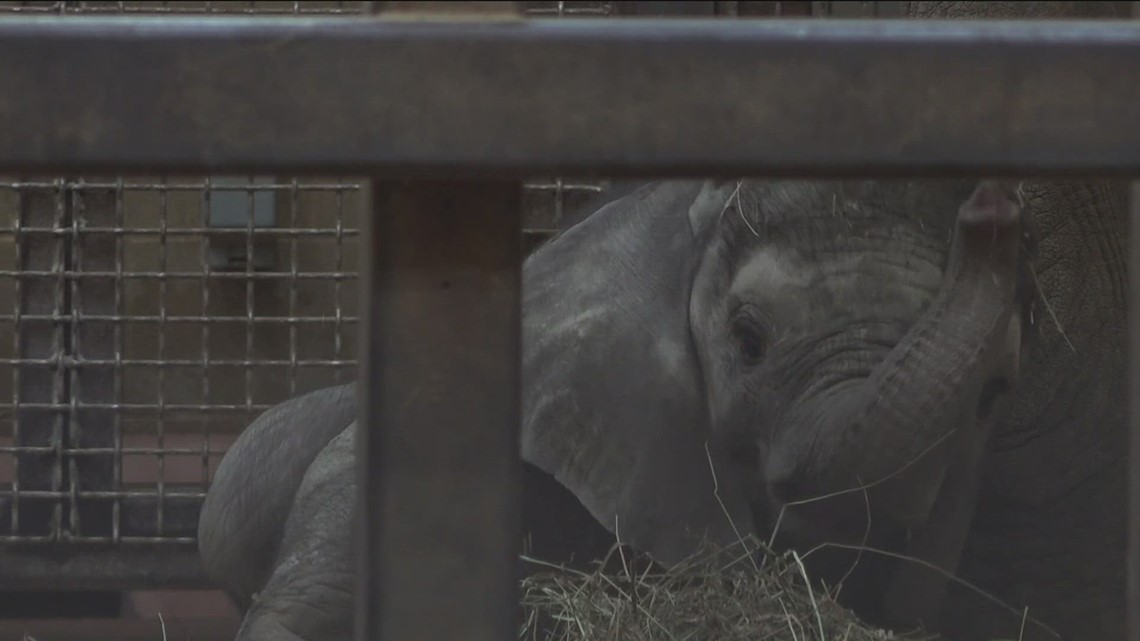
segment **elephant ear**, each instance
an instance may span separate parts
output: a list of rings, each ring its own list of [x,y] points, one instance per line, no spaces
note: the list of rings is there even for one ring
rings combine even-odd
[[[534,253],[524,264],[522,457],[548,473],[573,492],[596,519],[624,542],[669,566],[693,553],[701,539],[727,546],[754,531],[742,474],[719,445],[709,439],[704,387],[689,330],[689,300],[692,277],[707,238],[737,183],[681,181],[649,184],[603,207]]]

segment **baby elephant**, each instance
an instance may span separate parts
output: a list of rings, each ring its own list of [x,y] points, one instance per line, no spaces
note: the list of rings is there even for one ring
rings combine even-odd
[[[237,640],[350,641],[352,637],[354,569],[350,539],[356,484],[355,474],[356,384],[348,384],[315,391],[289,400],[266,411],[245,429],[221,462],[203,506],[199,527],[199,547],[206,570],[226,591],[245,615]],[[615,537],[599,525],[570,492],[537,468],[524,462],[522,475],[524,535],[528,556],[555,559],[585,570],[589,561],[604,557]]]
[[[1021,208],[1017,198],[998,184],[867,182],[666,181],[632,190],[580,221],[529,257],[523,267],[522,428],[524,523],[546,560],[585,562],[603,556],[615,538],[605,530],[619,524],[622,541],[668,566],[694,552],[702,540],[727,545],[754,534],[802,550],[827,542],[871,544],[927,563],[904,567],[867,554],[852,573],[850,555],[815,555],[809,568],[831,583],[846,576],[844,594],[858,595],[860,612],[901,626],[934,619],[946,597],[946,576],[923,567],[956,572],[971,527],[987,444],[1007,392],[1017,379],[1025,308]],[[354,583],[351,538],[355,494],[354,443],[356,411],[353,385],[312,392],[273,407],[248,426],[222,461],[202,509],[198,540],[206,569],[246,612],[238,639],[350,640]]]

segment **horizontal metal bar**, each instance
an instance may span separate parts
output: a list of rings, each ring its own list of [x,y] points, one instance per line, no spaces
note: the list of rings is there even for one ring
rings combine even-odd
[[[283,191],[307,193],[317,191],[350,192],[360,189],[359,183],[320,183],[296,182],[269,184],[259,184],[255,189],[249,186],[237,184],[221,184],[202,182],[143,182],[126,178],[119,180],[95,182],[35,181],[23,181],[7,183],[0,183],[0,190],[41,189],[51,189],[63,191],[84,191],[92,189],[115,189],[127,192],[144,191],[148,192],[201,191],[207,189],[214,191]],[[557,179],[553,182],[545,183],[526,183],[522,186],[527,190],[542,191],[578,191],[599,192],[602,188],[593,184],[583,184],[563,182]]]
[[[329,227],[323,229],[313,228],[309,229],[297,228],[253,228],[249,229],[227,228],[192,227],[152,228],[140,227],[20,227],[0,230],[0,235],[30,234],[66,237],[83,237],[98,234],[140,236],[201,236],[226,237],[267,236],[277,238],[286,237],[335,236],[358,236],[358,229]]]
[[[70,447],[58,448],[29,446],[23,447],[0,446],[0,453],[39,452],[53,452],[58,451],[65,456],[81,456],[89,454],[104,454],[111,453],[130,456],[139,455],[151,455],[167,457],[179,456],[184,457],[192,456],[219,455],[225,452],[225,448],[219,449],[208,449],[204,446],[192,449],[180,448],[130,447],[129,446],[106,448],[80,448]],[[10,496],[15,492],[0,489],[0,496]],[[146,495],[153,496],[156,492],[148,491]],[[58,494],[65,496],[69,493],[65,491]]]
[[[28,180],[0,183],[0,190],[47,189],[63,192],[80,192],[95,189],[114,189],[130,193],[142,191],[147,192],[201,191],[205,190],[246,192],[257,191],[282,191],[308,193],[317,191],[348,192],[357,191],[361,186],[357,183],[326,183],[292,182],[269,184],[259,184],[255,187],[244,184],[231,184],[202,181],[194,182],[151,182],[125,177],[121,179],[97,181],[67,181],[63,179],[34,181]]]
[[[88,546],[71,543],[53,545],[17,546],[5,547],[3,561],[0,565],[0,589],[49,589],[63,586],[76,590],[125,589],[148,589],[175,585],[182,589],[206,588],[215,587],[202,571],[196,546],[192,544],[173,545],[166,543],[150,545],[136,544],[128,546]]]
[[[222,618],[181,617],[174,624],[168,616],[164,621],[156,617],[133,619],[119,618],[115,619],[97,618],[73,619],[18,619],[0,620],[0,638],[11,639],[86,641],[104,641],[111,639],[118,641],[153,641],[166,638],[167,625],[177,632],[168,638],[177,639],[192,639],[196,641],[232,641],[235,637],[240,621],[238,617]]]
[[[117,536],[105,534],[87,534],[56,536],[51,534],[27,536],[23,535],[0,535],[0,549],[5,549],[13,545],[34,547],[54,546],[62,544],[75,546],[92,545],[112,545],[119,546],[142,545],[160,545],[170,547],[197,544],[196,532],[180,535],[169,533],[164,527],[163,534],[139,535],[121,534]],[[4,586],[1,569],[0,571],[0,589]],[[153,523],[151,525],[151,531],[157,531]]]
[[[127,554],[132,554],[129,550],[142,546],[160,545],[169,547],[196,543],[198,518],[204,494],[200,491],[192,492],[166,491],[160,492],[150,491],[105,492],[101,491],[64,492],[20,491],[15,499],[10,491],[0,492],[0,545],[12,544],[26,546],[21,548],[6,548],[4,552],[5,563],[0,565],[0,588],[7,587],[6,566],[9,558],[23,554],[26,549],[38,554],[45,546],[80,546],[92,544],[111,544],[123,547]],[[17,497],[22,511],[30,504],[49,506],[70,498],[99,498],[110,504],[118,503],[117,529],[111,534],[84,530],[42,534],[32,536],[11,534],[10,510]]]
[[[252,317],[244,316],[185,316],[173,315],[169,316],[137,315],[87,315],[60,313],[56,314],[10,314],[0,315],[0,322],[10,322],[47,321],[62,322],[71,320],[109,322],[128,324],[157,323],[174,323],[204,325],[210,325],[246,323],[257,325],[269,324],[284,325],[355,323],[359,317],[346,315],[338,316],[334,315],[309,317],[259,316]],[[20,358],[12,359],[20,363],[56,363],[64,359],[75,360],[74,357],[54,356],[47,358]],[[225,360],[210,358],[209,362],[214,365]]]
[[[154,498],[157,494],[154,490],[139,491],[70,490],[54,491],[21,491],[17,493],[8,490],[0,491],[0,497],[7,498],[18,496],[22,498],[65,499],[70,497],[119,499],[126,498]],[[173,491],[165,491],[162,496],[172,499],[188,499],[201,497],[202,493],[198,491],[190,493]],[[101,451],[105,454],[114,452],[113,448],[98,448],[94,451]]]
[[[788,175],[1121,174],[1140,169],[1140,82],[1140,26],[1134,22],[960,21],[562,19],[469,24],[364,18],[220,18],[12,17],[0,21],[0,117],[0,170],[161,172],[218,171],[276,171],[412,176],[440,173],[486,177],[491,174],[652,176],[768,174]]]
[[[206,279],[253,280],[285,279],[307,280],[356,280],[359,275],[355,272],[331,272],[327,271],[315,272],[243,272],[193,271],[177,271],[93,270],[76,271],[64,269],[55,270],[0,270],[0,277],[28,279],[33,278],[47,278],[73,280],[108,279],[200,280]]]
[[[110,14],[133,14],[202,15],[211,16],[229,14],[268,15],[318,15],[357,14],[360,10],[351,3],[340,3],[348,6],[327,6],[307,7],[295,2],[290,6],[251,6],[248,2],[239,4],[223,1],[213,1],[207,0],[203,2],[178,2],[142,3],[136,4],[125,2],[94,3],[90,2],[70,3],[65,1],[45,3],[38,6],[24,3],[0,7],[0,11],[9,12],[33,12],[66,15],[99,13]]]
[[[167,412],[188,411],[208,413],[262,411],[273,407],[274,403],[228,404],[212,403],[206,404],[166,403],[160,406],[156,403],[149,404],[129,403],[86,403],[88,407],[126,411],[151,411],[162,410]],[[70,411],[74,406],[69,402],[45,403],[33,402],[20,402],[18,407],[26,410],[30,409],[63,412]],[[15,403],[10,403],[9,407],[17,407]]]
[[[119,367],[138,367],[172,369],[177,368],[227,367],[282,367],[323,368],[356,366],[356,360],[304,359],[291,360],[281,359],[213,359],[209,360],[195,359],[133,359],[127,358],[79,360],[72,357],[61,357],[57,358],[35,359],[0,358],[0,365],[39,365],[62,364],[68,367],[78,368],[113,365]],[[0,407],[4,406],[4,402],[0,402]]]

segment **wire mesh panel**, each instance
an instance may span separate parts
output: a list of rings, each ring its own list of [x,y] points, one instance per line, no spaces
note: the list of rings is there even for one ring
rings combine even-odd
[[[102,183],[75,179],[23,179],[0,184],[0,213],[4,218],[0,288],[13,302],[12,312],[0,316],[0,347],[6,368],[0,382],[7,407],[10,492],[2,518],[4,540],[114,540],[151,539],[192,542],[197,504],[228,441],[258,413],[287,397],[350,379],[354,363],[357,184],[345,180],[307,181],[196,180],[131,177]]]
[[[192,543],[197,507],[213,467],[231,437],[257,413],[288,396],[342,380],[353,362],[355,208],[348,203],[358,186],[349,180],[321,186],[286,180],[251,191],[240,179],[169,182],[163,179],[123,178],[102,185],[74,178],[8,180],[0,189],[0,213],[6,224],[0,291],[10,292],[13,313],[2,316],[6,363],[0,383],[9,428],[0,473],[11,489],[0,500],[0,541],[22,541],[158,539]],[[0,13],[101,14],[173,13],[342,14],[359,12],[356,2],[3,2]]]
[[[260,412],[288,397],[351,379],[355,371],[357,181],[349,179],[299,180],[286,177],[126,177],[97,179],[70,177],[0,177],[0,295],[12,303],[0,316],[0,485],[0,541],[7,543],[194,543],[198,508],[214,468],[234,436]],[[0,4],[0,15],[27,12],[64,15],[99,13],[173,13],[342,14],[359,12],[359,2],[8,2]],[[19,576],[17,557],[8,554],[4,568]]]

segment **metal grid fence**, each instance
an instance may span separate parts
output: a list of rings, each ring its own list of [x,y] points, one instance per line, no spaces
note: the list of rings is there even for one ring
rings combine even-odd
[[[196,506],[225,447],[225,435],[236,433],[251,417],[285,397],[345,380],[354,366],[356,249],[355,183],[337,180],[248,185],[198,180],[133,177],[100,184],[79,179],[27,179],[0,185],[0,215],[4,216],[0,292],[14,302],[11,311],[0,316],[3,410],[10,436],[3,452],[11,457],[9,505],[3,520],[4,541],[56,540],[117,541],[156,537],[175,542],[192,542]],[[262,227],[251,213],[270,212],[282,224]],[[245,224],[218,216],[235,208],[245,215]]]
[[[0,296],[12,303],[0,319],[0,488],[0,543],[146,543],[193,544],[198,508],[212,473],[232,438],[261,411],[289,397],[350,379],[355,368],[358,179],[212,176],[188,177],[136,176],[114,178],[21,176],[0,178]],[[0,20],[6,14],[338,15],[359,13],[359,2],[0,2]],[[899,3],[815,3],[748,2],[676,3],[527,2],[524,9],[533,17],[586,16],[680,12],[682,4],[705,5],[710,13],[727,16],[892,15]],[[562,216],[602,189],[605,183],[550,179],[527,183],[524,196],[527,251],[556,229]]]

